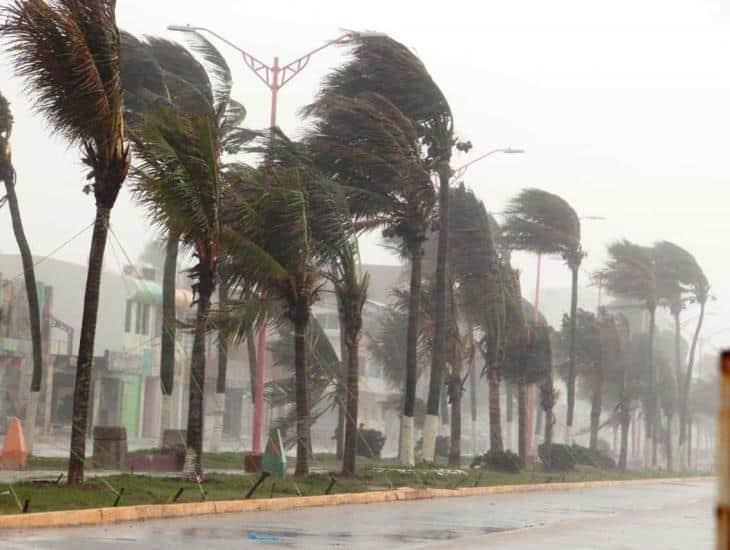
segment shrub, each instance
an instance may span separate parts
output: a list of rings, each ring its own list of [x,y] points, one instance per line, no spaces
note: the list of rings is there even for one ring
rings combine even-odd
[[[381,452],[385,444],[386,438],[383,433],[375,429],[367,429],[361,426],[358,430],[356,453],[361,457],[381,459]]]
[[[576,460],[572,448],[566,445],[558,444],[552,444],[550,447],[550,460],[548,461],[545,453],[546,449],[544,443],[538,446],[538,455],[545,469],[551,471],[565,472],[573,470],[576,465]]]
[[[573,444],[572,451],[577,464],[592,466],[597,468],[606,469],[615,469],[616,467],[615,460],[607,454],[599,450],[592,450],[589,448]]]
[[[505,451],[489,450],[488,452],[480,456],[475,457],[470,467],[481,467],[496,471],[510,473],[518,473],[522,468],[522,463],[518,455],[510,451]]]

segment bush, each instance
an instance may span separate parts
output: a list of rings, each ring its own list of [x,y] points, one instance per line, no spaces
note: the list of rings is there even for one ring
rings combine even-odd
[[[481,467],[496,471],[510,473],[519,473],[522,468],[522,463],[518,455],[510,451],[505,451],[489,450],[488,452],[480,456],[475,457],[470,467]]]
[[[380,459],[381,457],[381,452],[385,444],[386,438],[383,433],[375,429],[367,429],[361,426],[358,430],[357,443],[356,452],[358,456]]]
[[[545,453],[546,449],[544,443],[538,446],[538,455],[545,469],[551,471],[565,472],[573,470],[576,465],[576,460],[572,448],[566,445],[558,444],[552,444],[550,447],[550,460],[548,461]]]
[[[612,457],[605,453],[599,450],[592,450],[589,448],[573,444],[572,451],[577,464],[586,465],[608,470],[616,468],[616,464]]]

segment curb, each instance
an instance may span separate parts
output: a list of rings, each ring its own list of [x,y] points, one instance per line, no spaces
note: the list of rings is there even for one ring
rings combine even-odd
[[[197,502],[189,503],[128,506],[7,515],[0,516],[0,529],[20,529],[93,525],[229,513],[290,510],[299,508],[421,500],[434,498],[480,496],[499,494],[545,491],[559,491],[647,484],[692,482],[713,480],[713,477],[692,477],[688,478],[658,478],[635,480],[611,480],[584,482],[565,482],[513,485],[502,485],[453,489],[415,489],[406,487],[393,490],[300,497],[284,497],[264,499]]]

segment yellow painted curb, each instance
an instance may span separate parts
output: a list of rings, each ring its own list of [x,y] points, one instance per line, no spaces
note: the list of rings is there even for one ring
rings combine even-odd
[[[472,487],[456,489],[399,488],[394,490],[301,497],[286,497],[266,499],[215,501],[188,503],[114,507],[8,515],[0,515],[0,529],[19,529],[89,525],[216,514],[261,511],[277,511],[308,507],[331,506],[350,504],[362,504],[418,500],[442,497],[460,497],[543,491],[570,490],[645,484],[705,481],[715,478],[705,477],[687,478],[661,478],[634,480],[612,480],[585,482],[570,482]]]

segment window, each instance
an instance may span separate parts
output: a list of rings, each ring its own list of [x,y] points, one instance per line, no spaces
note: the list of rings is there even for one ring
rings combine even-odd
[[[125,326],[125,333],[131,333],[132,315],[132,310],[133,302],[129,300],[126,303]]]
[[[149,334],[149,314],[150,308],[149,304],[136,303],[136,314],[135,333],[139,335],[145,335]]]

